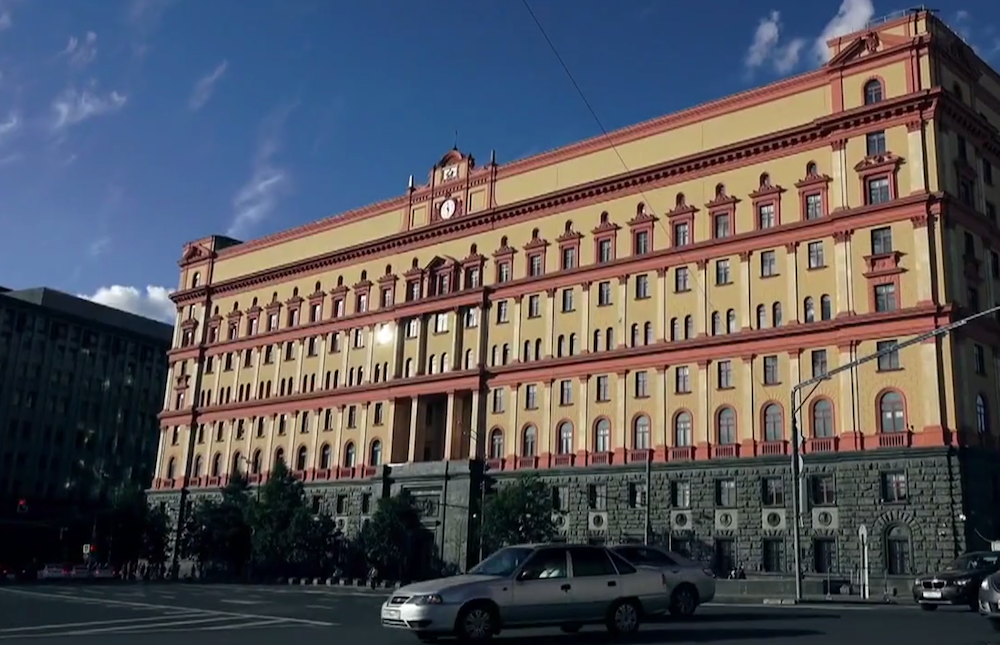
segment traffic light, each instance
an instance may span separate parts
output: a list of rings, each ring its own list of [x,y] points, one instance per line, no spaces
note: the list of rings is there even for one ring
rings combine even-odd
[[[19,499],[17,507],[17,514],[25,514],[29,511],[28,503],[26,499]]]

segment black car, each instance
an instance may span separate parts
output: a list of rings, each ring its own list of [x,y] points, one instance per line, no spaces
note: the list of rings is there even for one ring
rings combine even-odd
[[[919,577],[915,580],[912,591],[914,599],[924,611],[935,611],[939,605],[948,605],[966,606],[974,610],[978,610],[978,595],[980,586],[985,578],[1000,570],[1000,552],[970,552],[958,558],[941,571]]]

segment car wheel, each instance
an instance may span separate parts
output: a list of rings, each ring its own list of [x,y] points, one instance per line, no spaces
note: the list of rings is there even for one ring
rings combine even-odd
[[[460,613],[456,622],[456,635],[460,641],[470,643],[488,641],[493,637],[496,625],[494,613],[487,604],[473,604],[463,609]]]
[[[567,625],[562,625],[560,628],[562,632],[569,634],[576,634],[581,630],[582,626],[577,624],[569,624]]]
[[[926,604],[920,604],[920,609],[924,611],[934,611],[938,609],[938,605]]]
[[[618,635],[632,634],[638,631],[641,623],[641,608],[637,601],[631,600],[619,600],[610,608],[607,619],[607,628],[610,633]]]
[[[694,614],[698,606],[698,597],[696,589],[692,586],[688,584],[683,584],[673,591],[671,596],[669,612],[672,617],[684,619],[689,618]]]

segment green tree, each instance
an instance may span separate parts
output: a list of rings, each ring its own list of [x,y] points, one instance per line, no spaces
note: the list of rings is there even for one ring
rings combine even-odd
[[[525,475],[503,486],[486,498],[481,531],[484,552],[488,553],[504,546],[519,544],[551,541],[557,531],[552,518],[553,507],[552,500],[552,489],[548,484],[535,475]]]
[[[259,490],[259,499],[251,505],[250,523],[253,530],[252,545],[252,555],[256,571],[275,575],[303,575],[318,574],[329,556],[334,528],[332,520],[324,515],[313,513],[307,501],[302,483],[295,478],[282,461],[277,463],[266,482]]]
[[[145,493],[140,487],[133,485],[124,485],[111,490],[108,501],[109,505],[104,515],[103,526],[107,536],[103,541],[107,558],[117,564],[136,560],[142,556],[144,537],[150,511],[147,505]]]
[[[204,572],[234,575],[241,573],[249,558],[251,547],[251,529],[248,520],[249,506],[246,481],[237,475],[222,491],[220,499],[204,499],[197,502],[189,514],[182,533],[181,551],[183,555],[196,560]]]
[[[374,566],[381,577],[408,580],[414,575],[417,564],[413,558],[418,551],[416,542],[422,538],[422,526],[420,513],[411,494],[405,490],[395,496],[380,499],[369,521],[363,528],[360,536],[359,543],[370,566]]]
[[[155,506],[155,508],[147,508],[143,530],[143,540],[140,557],[146,560],[153,565],[163,565],[167,560],[167,552],[170,536],[170,521],[165,510]]]

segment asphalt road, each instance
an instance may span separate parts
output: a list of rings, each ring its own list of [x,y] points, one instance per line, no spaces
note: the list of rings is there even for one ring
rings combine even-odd
[[[362,641],[367,645],[416,645],[410,634],[378,626],[378,608],[383,596],[347,589],[234,586],[144,585],[86,587],[66,586],[0,587],[0,640],[12,644],[109,645],[140,643],[144,645],[217,645],[221,642],[245,645],[269,645],[282,642]],[[900,641],[909,645],[1000,645],[1000,634],[995,634],[985,620],[968,611],[944,609],[928,614],[911,607],[715,605],[702,608],[694,622],[649,624],[630,643],[644,645],[704,643],[751,645],[763,644],[842,645]],[[608,642],[603,629],[593,628],[575,636],[562,635],[557,629],[505,633],[497,640],[500,644],[543,645]]]

